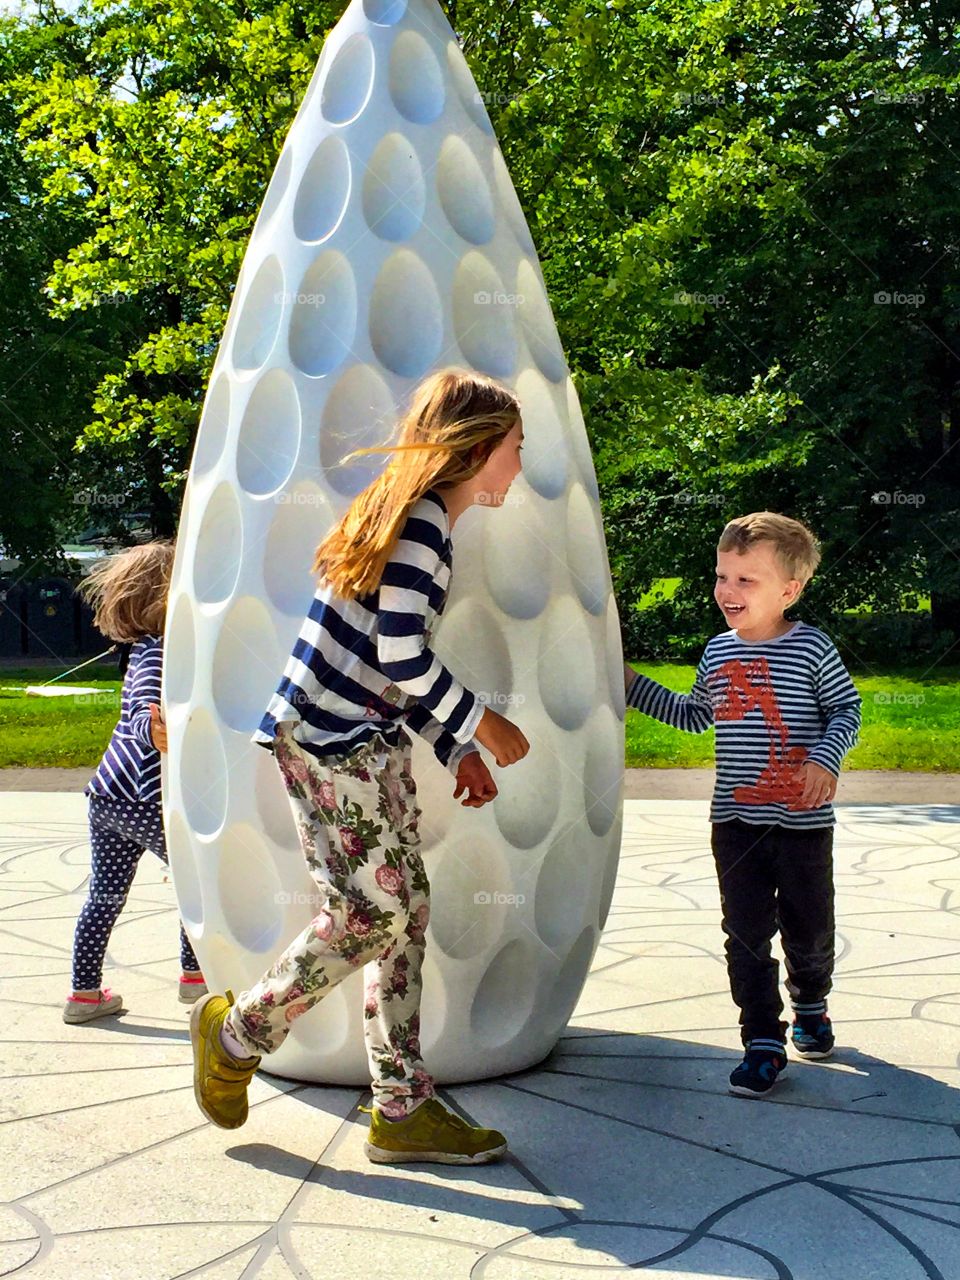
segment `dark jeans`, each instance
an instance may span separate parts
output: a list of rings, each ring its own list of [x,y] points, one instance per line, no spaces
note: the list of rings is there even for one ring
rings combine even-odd
[[[787,1031],[779,989],[778,963],[771,955],[771,940],[779,928],[786,961],[788,993],[797,1004],[821,1001],[831,989],[834,960],[834,893],[832,860],[833,828],[792,829],[781,826],[751,825],[735,819],[712,825],[712,847],[719,880],[728,973],[732,996],[740,1011],[741,1036],[745,1045],[752,1039],[784,1039]]]

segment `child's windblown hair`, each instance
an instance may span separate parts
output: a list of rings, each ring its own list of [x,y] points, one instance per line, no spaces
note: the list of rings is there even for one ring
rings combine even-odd
[[[393,454],[384,472],[356,497],[343,517],[317,548],[313,567],[342,599],[352,599],[376,591],[410,509],[429,489],[456,485],[475,476],[521,416],[519,402],[513,392],[488,377],[452,368],[429,376],[415,390],[409,409],[399,422],[397,444],[356,451],[351,457],[380,453]]]
[[[723,530],[718,545],[718,551],[744,553],[757,542],[766,541],[773,543],[778,560],[791,579],[799,580],[803,587],[810,581],[821,559],[819,544],[813,533],[799,521],[774,512],[763,511],[750,514],[730,521]]]
[[[168,593],[176,546],[171,541],[156,541],[132,547],[95,564],[90,574],[78,587],[78,592],[95,608],[94,624],[100,632],[118,643],[134,643],[148,635],[163,635]]]

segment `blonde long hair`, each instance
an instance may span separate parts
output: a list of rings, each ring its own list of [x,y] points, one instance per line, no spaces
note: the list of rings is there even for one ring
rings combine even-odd
[[[397,444],[358,450],[349,457],[386,453],[394,455],[382,474],[355,498],[343,517],[317,547],[312,571],[323,576],[340,598],[351,599],[373,593],[378,587],[411,507],[430,489],[454,486],[475,476],[501,441],[520,420],[520,404],[514,393],[490,378],[458,369],[446,369],[429,376],[416,387],[409,408],[397,425]]]
[[[163,634],[168,592],[176,547],[172,541],[157,541],[135,546],[96,563],[88,577],[77,588],[79,594],[95,608],[94,624],[100,632],[118,643],[134,643],[148,635]]]

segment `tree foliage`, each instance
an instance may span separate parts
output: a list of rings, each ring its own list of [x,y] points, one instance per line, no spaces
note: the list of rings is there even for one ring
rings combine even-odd
[[[855,604],[896,612],[904,592],[933,592],[936,620],[960,633],[960,559],[957,535],[958,435],[958,15],[945,0],[556,0],[450,0],[446,7],[485,98],[533,233],[594,446],[618,599],[637,644],[695,643],[709,627],[713,545],[723,520],[749,509],[778,508],[809,521],[825,540],[824,571],[807,604],[827,622]],[[47,289],[54,323],[85,316],[95,332],[123,330],[122,357],[104,371],[82,415],[81,448],[104,457],[139,457],[155,524],[171,519],[212,361],[253,221],[285,134],[340,3],[298,7],[285,0],[83,0],[70,17],[45,6],[22,32],[21,64],[5,77],[19,104],[22,146],[47,211],[72,227],[69,246],[49,255]],[[684,580],[670,609],[636,614],[634,603],[664,575]]]

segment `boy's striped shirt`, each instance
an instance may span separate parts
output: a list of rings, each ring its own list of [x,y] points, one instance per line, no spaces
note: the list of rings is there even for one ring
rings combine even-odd
[[[697,733],[716,727],[716,780],[711,809],[712,823],[738,818],[748,823],[807,828],[831,825],[836,821],[831,804],[807,811],[792,807],[801,794],[793,772],[808,759],[839,775],[843,757],[856,743],[860,725],[861,700],[831,639],[818,629],[799,621],[787,632],[771,640],[748,644],[732,630],[712,638],[707,644],[690,694],[677,694],[640,673],[630,685],[626,703],[673,727]]]
[[[253,738],[257,743],[271,748],[277,723],[293,722],[293,736],[303,747],[318,756],[345,756],[378,734],[395,745],[401,723],[428,740],[440,761],[455,773],[460,758],[475,747],[472,737],[485,705],[453,676],[430,649],[430,634],[445,605],[452,566],[452,548],[447,510],[439,494],[430,491],[413,506],[376,592],[354,600],[343,600],[321,581],[277,689]]]
[[[132,645],[121,691],[121,716],[97,770],[85,789],[84,794],[140,802],[159,801],[161,796],[161,757],[151,738],[150,703],[161,706],[161,685],[163,653],[161,636],[147,636]]]

